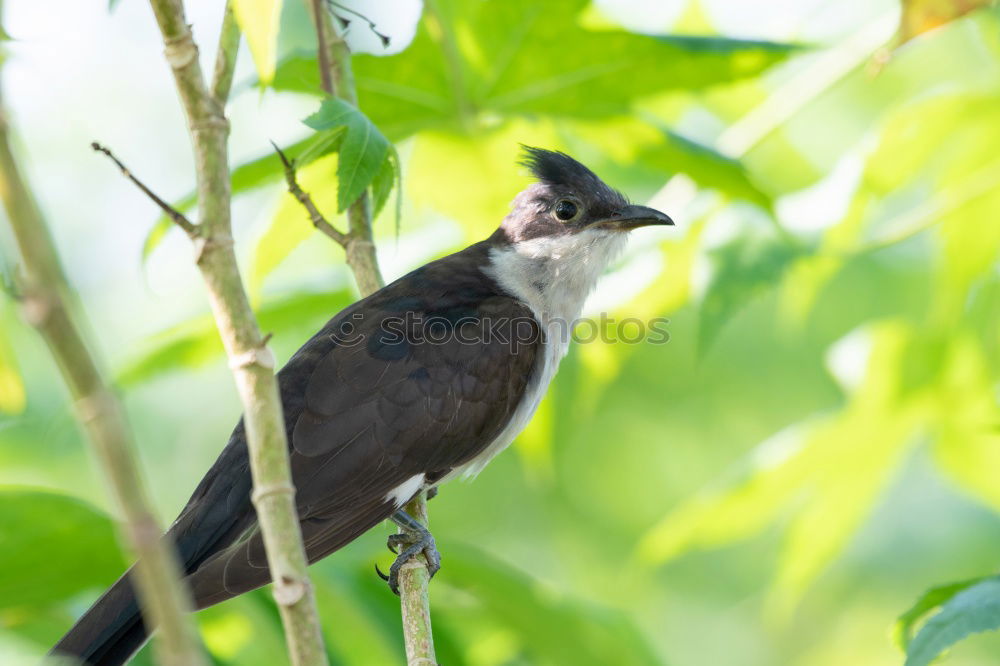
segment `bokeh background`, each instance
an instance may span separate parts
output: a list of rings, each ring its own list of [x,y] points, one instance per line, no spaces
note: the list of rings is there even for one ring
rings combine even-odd
[[[904,661],[891,636],[894,619],[931,585],[993,573],[1000,561],[1000,11],[969,0],[670,0],[444,1],[350,2],[391,38],[387,49],[361,19],[349,24],[362,109],[398,147],[402,169],[401,215],[392,197],[375,224],[387,279],[488,234],[528,177],[515,164],[519,143],[566,149],[634,198],[672,214],[676,228],[641,231],[588,305],[589,314],[670,318],[668,345],[591,343],[574,347],[530,428],[472,484],[451,483],[429,507],[444,563],[431,591],[439,659],[444,665],[637,664],[772,666],[891,665]],[[145,475],[163,522],[171,520],[224,444],[239,409],[186,238],[163,229],[151,204],[87,147],[92,139],[106,143],[163,196],[181,201],[194,183],[188,140],[149,6],[139,0],[38,2],[6,0],[3,87],[22,157],[106,365],[117,379],[140,443]],[[74,420],[55,366],[9,296],[0,294],[0,664],[33,664],[125,565],[114,534],[115,511]],[[233,164],[254,163],[236,176],[235,223],[239,256],[265,331],[282,360],[356,294],[339,249],[315,231],[282,187],[267,141],[293,147],[311,132],[300,121],[319,106],[309,18],[299,2],[288,0],[282,13],[275,81],[262,87],[248,51],[241,50],[231,115]],[[400,664],[402,653],[397,601],[374,575],[373,564],[389,565],[383,526],[312,569],[333,664]],[[217,664],[286,664],[278,615],[264,590],[198,614],[205,642]],[[331,214],[336,204],[335,154],[304,167],[299,180]],[[186,3],[207,68],[214,54],[222,2]],[[947,661],[958,666],[1000,665],[1000,638],[986,633],[959,644]],[[0,258],[8,276],[19,262],[7,229],[0,223]]]

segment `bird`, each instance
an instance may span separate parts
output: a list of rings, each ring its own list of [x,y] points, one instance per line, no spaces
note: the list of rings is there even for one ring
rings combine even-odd
[[[460,251],[424,265],[339,312],[293,354],[277,375],[287,434],[296,505],[309,563],[322,559],[384,521],[393,520],[402,530],[388,540],[399,555],[385,578],[396,593],[400,565],[424,552],[432,575],[441,565],[430,531],[402,508],[421,491],[434,491],[450,479],[475,476],[523,430],[535,412],[569,347],[571,328],[600,277],[623,251],[630,231],[643,226],[675,224],[667,214],[632,202],[566,153],[524,146],[521,160],[534,181],[514,198],[509,212],[491,236]],[[259,525],[251,500],[252,484],[243,419],[166,534],[175,547],[197,611],[271,582]],[[88,609],[49,654],[71,656],[89,666],[115,666],[126,663],[147,640],[152,629],[144,622],[129,569]]]

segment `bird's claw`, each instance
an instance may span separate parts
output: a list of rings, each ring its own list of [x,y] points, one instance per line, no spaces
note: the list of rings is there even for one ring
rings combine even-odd
[[[400,550],[400,546],[409,545],[412,541],[412,537],[406,533],[395,533],[387,536],[387,548],[395,554],[399,554]]]
[[[376,570],[379,576],[388,583],[389,588],[394,594],[399,595],[399,576],[404,564],[423,552],[426,559],[429,576],[433,577],[440,569],[441,557],[436,548],[435,540],[428,530],[421,532],[403,532],[390,535],[387,539],[387,547],[398,556],[391,566],[388,575],[383,574],[376,565]],[[402,546],[406,546],[400,552],[399,548]]]

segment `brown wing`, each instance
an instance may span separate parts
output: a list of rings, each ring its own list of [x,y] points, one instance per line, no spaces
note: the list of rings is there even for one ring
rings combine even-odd
[[[395,488],[415,475],[424,474],[431,483],[480,454],[499,434],[523,395],[534,368],[540,333],[530,310],[476,277],[462,274],[463,267],[431,265],[411,275],[409,284],[396,283],[339,315],[297,353],[279,374],[291,446],[291,465],[309,561],[317,561],[388,517],[397,506],[387,497]],[[203,607],[266,583],[269,579],[260,538],[253,518],[232,523],[218,541],[232,544],[204,559],[190,577],[198,607]]]

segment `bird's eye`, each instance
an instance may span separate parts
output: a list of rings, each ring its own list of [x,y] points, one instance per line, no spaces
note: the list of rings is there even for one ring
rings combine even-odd
[[[559,201],[554,208],[554,213],[559,220],[566,221],[573,219],[577,215],[578,209],[577,205],[571,201],[563,199]]]

